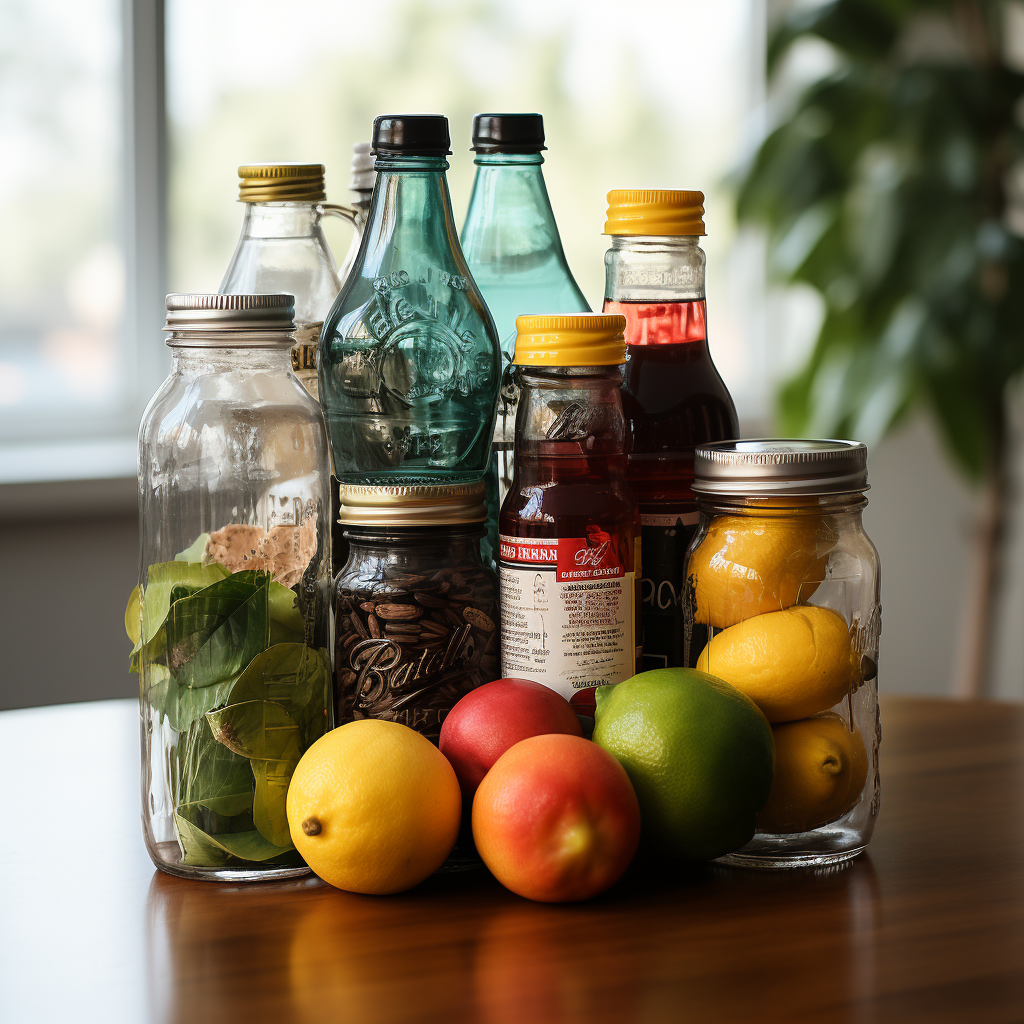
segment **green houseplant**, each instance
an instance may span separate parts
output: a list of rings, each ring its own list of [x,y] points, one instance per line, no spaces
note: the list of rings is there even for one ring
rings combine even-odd
[[[1019,103],[1024,95],[1024,77],[1007,60],[1006,5],[980,0],[835,0],[812,8],[792,9],[770,31],[767,71],[782,92],[797,48],[811,41],[828,52],[830,68],[799,90],[791,110],[765,139],[745,173],[738,196],[739,220],[767,226],[772,274],[785,282],[809,284],[823,297],[824,314],[817,340],[803,367],[783,385],[779,397],[780,428],[787,433],[853,437],[874,443],[913,408],[930,409],[954,462],[980,491],[975,563],[958,690],[978,694],[984,687],[1008,502],[1008,394],[1024,365],[1024,208],[1014,196],[1013,173],[1024,151]]]

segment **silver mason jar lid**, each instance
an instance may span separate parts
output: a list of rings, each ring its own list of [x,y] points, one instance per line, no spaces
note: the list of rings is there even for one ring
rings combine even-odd
[[[867,447],[863,443],[843,440],[767,439],[749,439],[715,443],[697,447],[695,453],[693,490],[700,495],[725,495],[761,497],[779,495],[807,495],[852,492],[867,489]]]
[[[246,344],[291,344],[291,339],[284,337],[294,330],[294,296],[285,293],[249,294],[171,293],[166,296],[167,313],[165,331],[179,333],[202,333],[208,336],[225,333],[224,343],[232,345],[231,334],[241,332],[260,332],[279,336],[262,342],[252,342],[247,340]],[[217,344],[216,340],[210,337],[207,344]]]

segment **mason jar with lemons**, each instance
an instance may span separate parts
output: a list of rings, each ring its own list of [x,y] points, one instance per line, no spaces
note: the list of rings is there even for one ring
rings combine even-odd
[[[867,448],[861,443],[827,440],[745,440],[712,444],[696,449],[694,486],[701,518],[688,554],[684,601],[690,664],[731,684],[753,700],[771,723],[775,747],[774,781],[768,802],[759,815],[754,839],[724,861],[754,867],[800,867],[832,864],[857,856],[869,842],[879,807],[877,668],[881,620],[879,559],[861,523],[867,485]]]

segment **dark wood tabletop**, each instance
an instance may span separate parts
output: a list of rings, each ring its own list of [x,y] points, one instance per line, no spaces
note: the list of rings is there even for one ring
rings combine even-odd
[[[646,1022],[1018,1022],[1024,1020],[1024,707],[891,698],[882,701],[882,811],[870,851],[841,870],[770,873],[703,865],[654,876],[636,870],[605,896],[584,905],[540,905],[513,896],[485,874],[437,877],[404,896],[368,897],[335,891],[317,880],[244,886],[180,880],[154,871],[143,847],[138,812],[138,713],[133,701],[104,702],[0,713],[0,861],[0,1020],[14,1024],[45,1022],[303,1022],[472,1022],[482,1024]]]

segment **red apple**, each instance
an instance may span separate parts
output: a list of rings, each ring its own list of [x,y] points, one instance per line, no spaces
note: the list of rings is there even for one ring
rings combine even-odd
[[[540,735],[519,742],[500,757],[477,790],[472,809],[473,838],[481,858],[500,883],[521,896],[545,902],[577,901],[595,896],[619,880],[636,851],[640,834],[640,812],[636,795],[622,765],[602,748],[580,736]]]
[[[566,700],[549,687],[529,680],[508,678],[490,682],[469,692],[455,705],[442,724],[438,746],[454,767],[466,801],[470,801],[483,778],[501,755],[519,741],[537,735],[555,733],[582,736],[582,728],[576,715]]]

